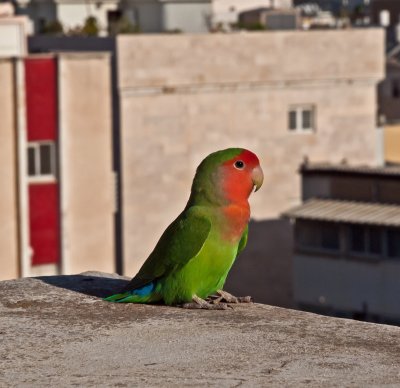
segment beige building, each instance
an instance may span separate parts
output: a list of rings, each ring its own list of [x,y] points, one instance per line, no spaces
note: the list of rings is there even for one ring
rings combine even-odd
[[[400,164],[400,124],[388,124],[384,126],[384,149],[385,161],[390,164]]]
[[[61,209],[61,271],[66,274],[83,272],[93,268],[106,272],[115,271],[114,246],[114,222],[113,217],[116,210],[115,179],[112,169],[111,99],[110,70],[110,55],[103,53],[65,53],[58,56],[59,82],[59,110],[61,114],[59,126]]]
[[[226,34],[195,36],[122,36],[117,39],[121,122],[124,239],[124,266],[126,274],[134,274],[150,252],[164,229],[185,205],[196,166],[209,153],[222,148],[236,146],[249,148],[259,155],[265,174],[265,185],[251,200],[253,218],[260,220],[275,220],[283,210],[300,203],[300,181],[296,170],[306,156],[314,161],[340,162],[344,159],[351,163],[373,165],[377,163],[376,98],[376,85],[384,77],[384,35],[381,29],[358,30]],[[280,260],[271,243],[271,252],[263,250],[266,236],[256,242],[250,240],[251,252],[262,257],[257,265],[265,267],[263,282],[267,282],[275,270],[268,260]],[[289,283],[290,269],[285,265],[281,272]]]
[[[384,131],[384,155],[386,163],[396,164],[400,164],[400,45],[396,45],[387,55],[386,66],[386,75],[384,80],[379,84],[378,93],[379,119]]]
[[[3,183],[0,192],[0,212],[1,216],[0,237],[0,279],[10,279],[19,275],[18,244],[17,182],[17,167],[15,163],[15,149],[16,145],[15,132],[14,97],[14,91],[13,78],[14,70],[12,61],[8,60],[0,60],[0,82],[2,86],[0,89],[0,107],[2,119],[0,121],[0,159],[2,168],[0,170],[0,178]]]
[[[114,271],[114,223],[113,218],[115,210],[114,181],[112,170],[111,106],[110,85],[110,55],[102,53],[92,54],[68,54],[33,56],[14,60],[8,59],[0,60],[0,157],[1,161],[0,176],[2,183],[0,193],[1,232],[0,237],[0,279],[8,279],[23,276],[76,273],[95,268],[107,272]]]

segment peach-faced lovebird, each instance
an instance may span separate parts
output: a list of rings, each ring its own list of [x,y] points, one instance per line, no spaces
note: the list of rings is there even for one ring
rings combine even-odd
[[[263,184],[263,173],[256,155],[248,150],[237,148],[230,148],[213,153],[206,157],[198,167],[193,181],[190,197],[184,210],[167,228],[151,253],[137,274],[120,294],[112,295],[104,300],[116,302],[149,303],[163,302],[168,305],[178,305],[187,308],[224,309],[228,306],[222,302],[232,303],[249,302],[251,297],[237,298],[222,290],[228,273],[236,257],[246,247],[250,212],[248,199],[254,187],[256,192]]]

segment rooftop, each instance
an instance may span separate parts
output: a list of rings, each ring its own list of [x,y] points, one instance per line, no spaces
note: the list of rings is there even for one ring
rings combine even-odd
[[[79,275],[20,279],[0,282],[0,334],[1,338],[0,357],[0,386],[56,387],[75,386],[93,387],[104,386],[212,386],[219,387],[290,386],[297,387],[344,386],[348,387],[394,385],[399,384],[400,344],[400,328],[328,317],[259,304],[234,306],[234,309],[222,311],[186,310],[173,307],[107,303],[99,298],[117,290],[127,281],[117,276],[97,273],[86,273]]]
[[[366,203],[350,201],[319,199],[310,199],[303,204],[287,211],[282,215],[289,218],[300,219],[336,222],[377,225],[397,227],[400,226],[400,206],[374,203]]]
[[[395,176],[400,176],[400,165],[380,166],[375,166],[359,165],[359,166],[343,164],[316,163],[311,163],[307,162],[300,167],[300,172],[305,173],[318,173],[325,172],[329,173],[348,174],[376,175]]]

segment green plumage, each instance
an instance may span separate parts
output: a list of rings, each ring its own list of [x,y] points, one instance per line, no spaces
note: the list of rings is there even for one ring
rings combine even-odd
[[[211,154],[201,163],[196,172],[189,201],[182,213],[170,224],[161,237],[153,251],[143,265],[138,273],[131,281],[122,293],[109,297],[105,300],[119,302],[148,303],[161,301],[169,305],[190,302],[194,295],[204,299],[223,287],[228,273],[237,255],[246,245],[248,232],[247,219],[241,230],[240,235],[226,238],[230,222],[224,210],[227,204],[219,184],[221,179],[220,172],[220,166],[226,161],[230,160],[241,153],[243,149],[229,149]]]

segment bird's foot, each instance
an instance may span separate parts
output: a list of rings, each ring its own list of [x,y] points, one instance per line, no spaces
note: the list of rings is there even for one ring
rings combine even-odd
[[[219,305],[217,304],[224,303],[230,303],[234,304],[239,303],[252,303],[253,301],[251,297],[249,296],[240,297],[236,297],[227,292],[222,290],[218,290],[217,292],[217,296],[211,296],[210,298],[210,302],[208,303]]]
[[[200,309],[219,310],[225,310],[231,307],[227,306],[229,305],[223,303],[215,304],[210,303],[203,299],[196,296],[194,296],[191,303],[185,303],[179,306],[186,309]]]

